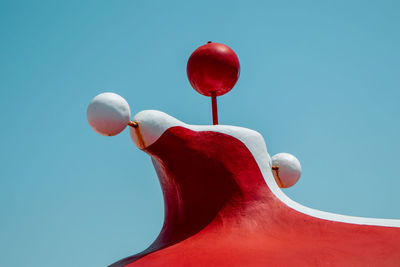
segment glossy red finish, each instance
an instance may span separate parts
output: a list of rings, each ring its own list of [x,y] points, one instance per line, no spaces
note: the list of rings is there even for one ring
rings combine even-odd
[[[233,50],[224,44],[216,43],[208,43],[202,46],[201,46],[194,51],[190,57],[187,64],[187,73],[189,81],[193,88],[202,95],[211,96],[211,92],[216,92],[217,96],[223,95],[231,90],[239,78],[240,70],[240,64],[237,56]]]
[[[115,263],[112,267],[159,266],[342,266],[400,266],[400,228],[360,225],[337,222],[315,218],[292,209],[279,200],[269,189],[252,154],[242,142],[231,136],[215,132],[197,132],[181,127],[174,127],[169,129],[153,144],[144,150],[151,155],[163,190],[165,205],[165,220],[162,230],[155,242],[146,251]]]

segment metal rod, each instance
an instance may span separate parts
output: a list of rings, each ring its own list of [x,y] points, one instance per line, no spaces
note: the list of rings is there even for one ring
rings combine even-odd
[[[134,121],[129,121],[128,124],[128,126],[130,126],[134,128],[137,128],[138,127],[138,123]]]
[[[216,92],[211,92],[212,108],[213,125],[218,125],[218,118],[217,103],[217,99]]]

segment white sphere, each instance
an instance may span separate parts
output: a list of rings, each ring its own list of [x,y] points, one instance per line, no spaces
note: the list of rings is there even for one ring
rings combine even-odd
[[[129,105],[125,99],[119,95],[114,93],[107,92],[98,95],[92,99],[88,107],[87,112],[87,118],[89,123],[93,130],[102,135],[109,136],[113,136],[119,133],[124,130],[130,120],[131,114]]]
[[[292,186],[297,183],[301,175],[301,166],[299,160],[294,156],[288,153],[278,153],[272,157],[272,171],[275,179],[278,184],[281,188],[287,188]]]

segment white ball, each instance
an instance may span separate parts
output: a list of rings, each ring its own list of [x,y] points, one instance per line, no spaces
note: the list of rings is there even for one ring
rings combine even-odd
[[[87,118],[89,123],[93,130],[102,135],[109,136],[113,136],[119,133],[124,130],[130,120],[131,114],[129,105],[125,99],[117,94],[108,92],[100,94],[93,98],[88,107],[87,112]]]
[[[278,184],[281,188],[287,188],[292,186],[297,183],[301,175],[301,166],[299,160],[294,156],[288,153],[278,153],[272,157],[272,171],[275,179]]]

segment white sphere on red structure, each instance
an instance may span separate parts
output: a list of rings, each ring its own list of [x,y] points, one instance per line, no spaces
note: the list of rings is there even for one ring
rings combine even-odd
[[[130,120],[131,114],[129,105],[125,99],[119,95],[114,93],[107,92],[98,95],[92,99],[88,107],[87,112],[87,118],[89,123],[93,130],[102,135],[109,136],[113,136],[119,133],[124,130]]]
[[[278,153],[272,157],[272,171],[275,179],[280,188],[287,188],[292,186],[297,183],[301,175],[301,166],[299,160],[294,156],[288,153]]]

